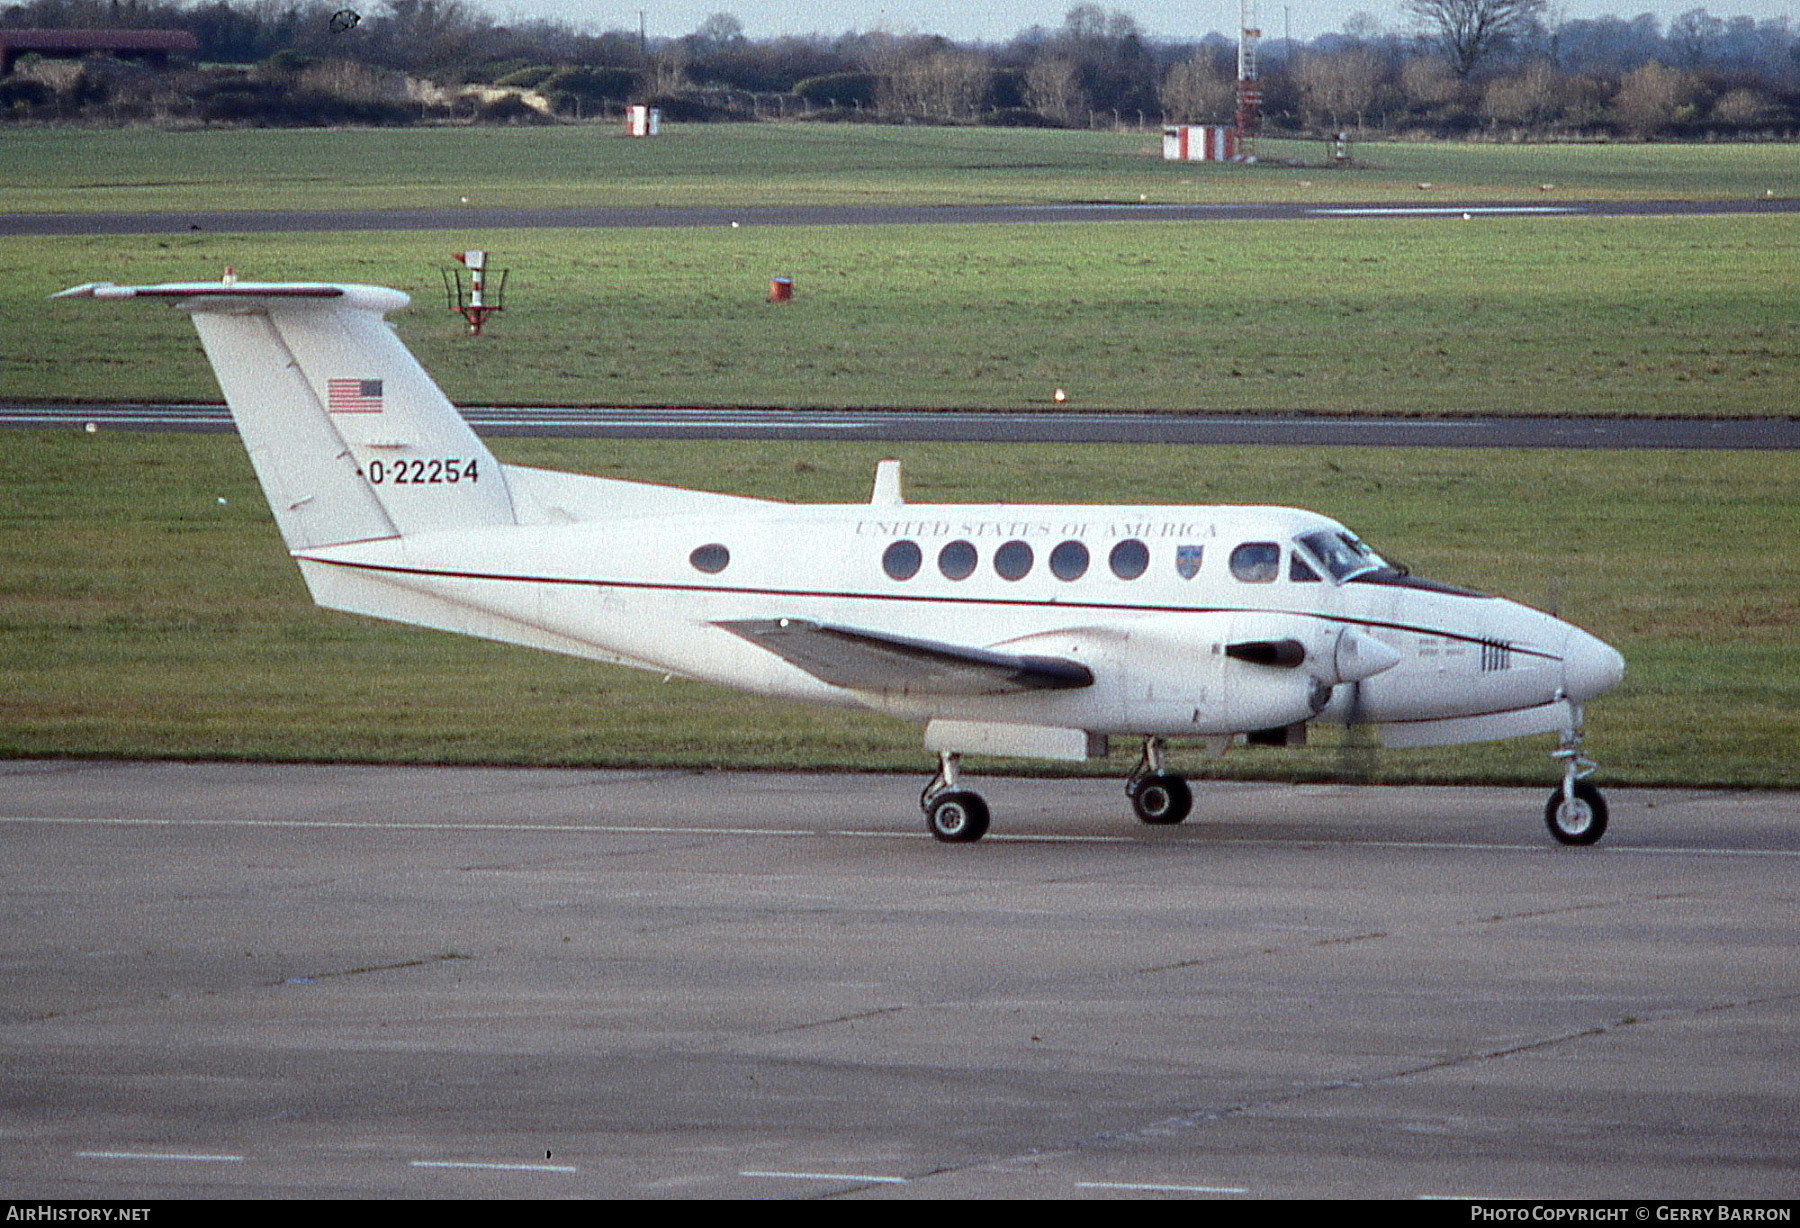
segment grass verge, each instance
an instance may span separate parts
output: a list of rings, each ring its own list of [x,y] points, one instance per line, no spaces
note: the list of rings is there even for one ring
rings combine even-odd
[[[788,205],[794,204],[1301,203],[1354,200],[1744,199],[1800,196],[1800,171],[1791,146],[1768,144],[1680,145],[1502,145],[1443,142],[1357,144],[1352,165],[1334,169],[1324,142],[1267,140],[1256,165],[1163,162],[1159,131],[1105,132],[770,123],[671,126],[658,140],[627,140],[611,125],[520,128],[119,130],[9,126],[0,136],[0,209],[8,212],[256,210],[272,209]]]
[[[466,404],[736,405],[1051,408],[1054,389],[1067,388],[1070,408],[1253,412],[1787,415],[1800,403],[1800,319],[1792,309],[1792,269],[1800,266],[1800,216],[1713,218],[1599,218],[806,228],[466,233],[0,240],[0,297],[20,308],[0,314],[0,397],[50,400],[217,399],[189,324],[175,311],[40,300],[75,282],[215,278],[228,263],[247,277],[370,281],[410,289],[417,301],[398,326],[455,401]],[[507,312],[476,342],[443,307],[438,272],[463,247],[493,247],[512,274]],[[777,308],[764,301],[772,274],[794,276],[796,299]]]

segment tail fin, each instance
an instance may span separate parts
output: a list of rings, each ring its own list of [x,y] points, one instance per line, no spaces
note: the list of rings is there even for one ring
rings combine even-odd
[[[95,283],[66,290],[56,297],[168,299],[190,314],[289,550],[449,529],[511,524],[517,520],[503,469],[383,318],[411,300],[402,292],[368,285],[236,282],[127,287]]]

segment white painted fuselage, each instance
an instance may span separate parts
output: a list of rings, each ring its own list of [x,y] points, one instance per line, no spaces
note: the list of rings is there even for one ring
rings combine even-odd
[[[1419,586],[1394,575],[1334,582],[1299,539],[1311,533],[1346,533],[1341,524],[1310,512],[1276,507],[963,506],[788,505],[590,479],[586,498],[637,510],[591,520],[424,534],[297,552],[321,603],[391,617],[400,592],[419,605],[407,621],[532,644],[799,701],[869,707],[915,720],[942,718],[1076,728],[1098,733],[1213,736],[1351,716],[1349,686],[1328,672],[1282,669],[1229,659],[1227,644],[1295,639],[1320,660],[1347,630],[1392,649],[1396,663],[1357,683],[1356,720],[1383,725],[1493,716],[1589,698],[1616,682],[1621,665],[1615,650],[1567,623],[1503,599]],[[954,696],[906,687],[862,691],[829,684],[721,624],[778,619],[804,620],[895,636],[1075,661],[1093,671],[1092,686]],[[1256,579],[1241,579],[1230,566],[1234,550],[1264,543],[1277,553]],[[919,547],[917,571],[899,579],[883,566],[886,551],[908,541]],[[1086,551],[1081,572],[1064,580],[1050,566],[1054,551],[1072,541]],[[1143,573],[1127,578],[1108,563],[1120,543],[1142,543]],[[955,542],[973,547],[973,570],[953,579],[938,559]],[[1018,542],[1030,551],[1023,575],[1009,580],[996,567],[998,552]],[[555,477],[507,467],[516,493]],[[703,572],[692,559],[704,547],[722,547],[723,567]]]

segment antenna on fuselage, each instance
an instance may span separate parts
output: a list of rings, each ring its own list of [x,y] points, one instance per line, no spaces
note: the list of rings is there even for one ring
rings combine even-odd
[[[905,502],[902,487],[902,471],[901,460],[887,459],[878,462],[870,504],[874,506],[902,506]]]

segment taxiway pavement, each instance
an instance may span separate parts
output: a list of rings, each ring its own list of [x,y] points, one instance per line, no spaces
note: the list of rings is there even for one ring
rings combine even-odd
[[[499,230],[554,228],[603,229],[824,226],[1317,220],[1349,217],[1417,221],[1472,219],[1476,217],[1667,216],[1774,214],[1800,211],[1800,199],[1768,198],[1709,200],[1593,200],[1357,202],[1214,204],[1057,203],[1032,205],[919,206],[606,207],[534,209],[459,206],[391,209],[0,213],[0,235],[123,235],[209,233],[322,233],[360,231]]]
[[[937,410],[506,407],[462,407],[463,416],[480,435],[491,437],[750,439],[912,442],[923,441],[1163,445],[1339,447],[1800,450],[1800,417],[1697,419],[1638,417],[1436,417],[1319,415],[1272,412],[1265,414]],[[226,406],[169,403],[43,404],[0,402],[0,428],[117,430],[153,432],[228,433],[236,429]]]
[[[1137,826],[1115,781],[987,779],[996,835],[972,847],[930,841],[912,801],[922,777],[63,762],[0,762],[0,924],[7,991],[0,1000],[0,1188],[13,1199],[241,1196],[1221,1197],[1791,1197],[1800,1168],[1800,991],[1797,808],[1792,794],[1614,790],[1612,832],[1597,848],[1561,849],[1542,830],[1543,790],[1206,784],[1183,828]]]

